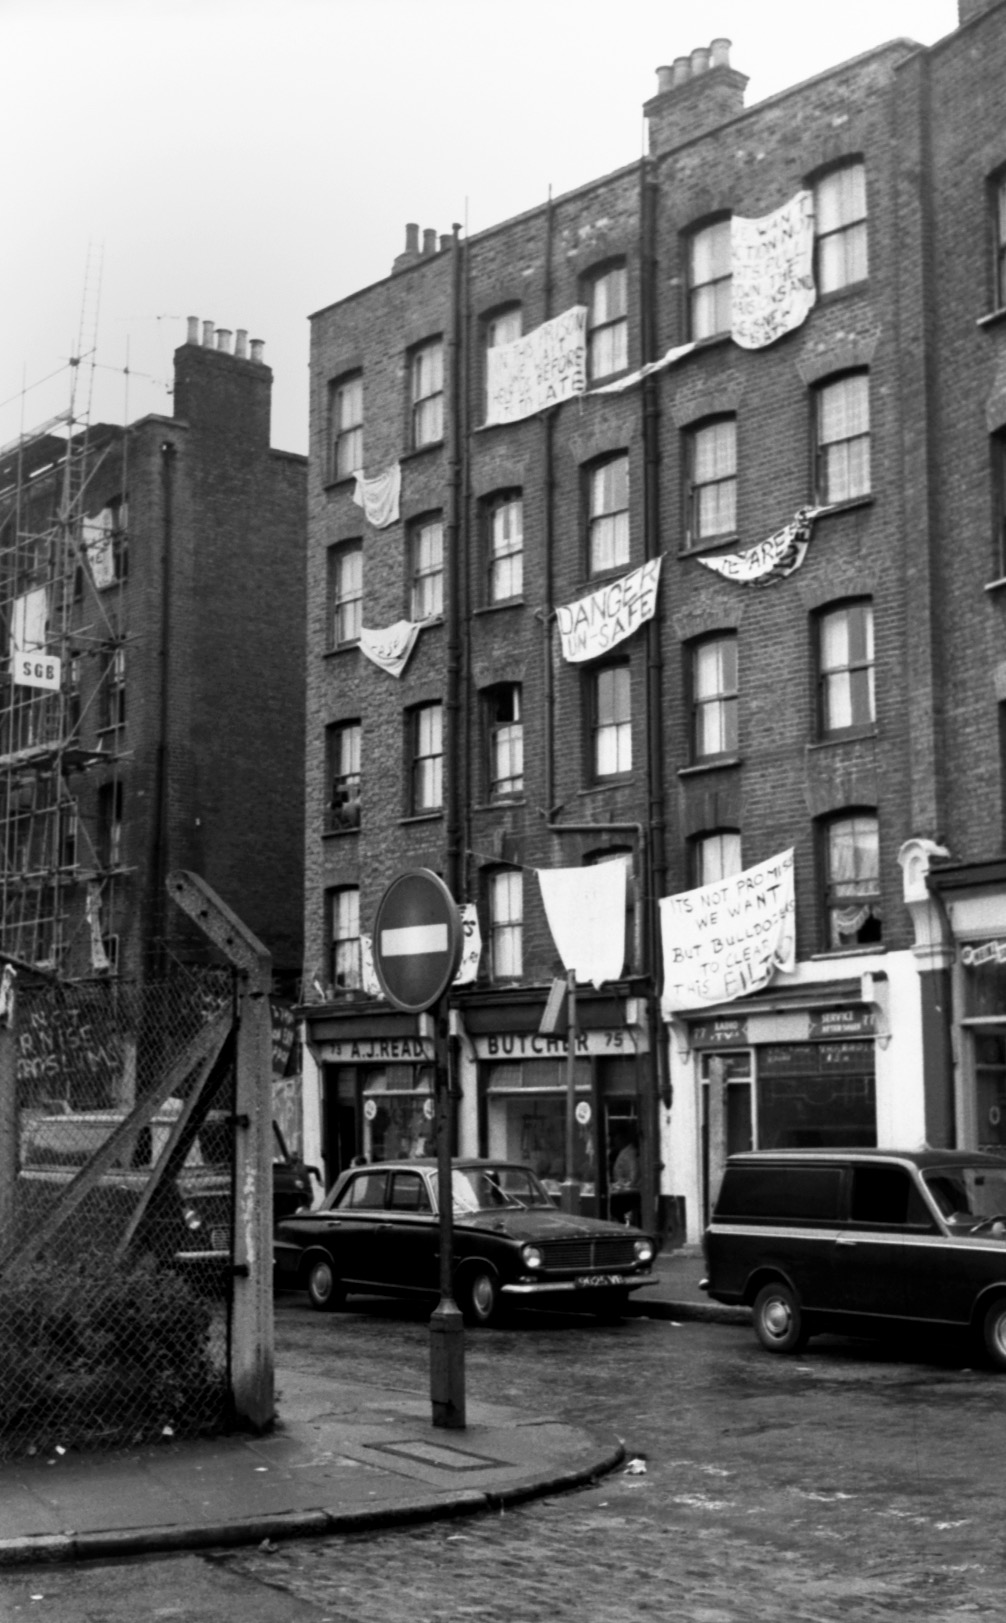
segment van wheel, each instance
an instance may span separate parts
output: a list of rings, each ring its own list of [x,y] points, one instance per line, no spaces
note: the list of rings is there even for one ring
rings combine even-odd
[[[345,1303],[345,1292],[341,1282],[337,1276],[331,1259],[326,1255],[312,1259],[306,1280],[307,1292],[312,1306],[318,1311],[329,1312],[339,1309]]]
[[[799,1300],[795,1292],[784,1281],[778,1280],[764,1286],[757,1294],[753,1309],[753,1322],[756,1335],[764,1348],[771,1352],[780,1354],[797,1353],[806,1345],[808,1333]]]
[[[997,1369],[1006,1370],[1006,1298],[999,1298],[990,1305],[985,1315],[983,1323],[983,1338],[986,1351],[991,1362]]]

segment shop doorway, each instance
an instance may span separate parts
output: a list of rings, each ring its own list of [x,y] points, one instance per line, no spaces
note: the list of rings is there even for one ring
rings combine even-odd
[[[360,1148],[360,1116],[358,1104],[358,1073],[356,1067],[325,1064],[323,1071],[322,1125],[323,1143],[322,1148],[326,1178],[326,1188],[331,1188],[341,1172],[348,1168]]]

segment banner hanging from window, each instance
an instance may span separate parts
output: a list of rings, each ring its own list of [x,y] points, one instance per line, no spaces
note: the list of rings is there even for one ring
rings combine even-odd
[[[355,483],[352,498],[355,504],[363,508],[366,519],[375,528],[385,528],[398,521],[400,509],[401,474],[400,464],[396,462],[386,470],[367,479],[360,471],[354,475]]]
[[[692,342],[670,348],[659,360],[648,363],[636,371],[612,383],[590,389],[590,396],[621,392],[638,383],[645,378],[670,366],[694,351],[696,344]]]
[[[764,347],[802,324],[817,300],[813,276],[814,218],[813,193],[804,189],[773,213],[754,220],[734,215],[731,222],[731,258],[732,338],[739,346],[749,349]]]
[[[825,509],[805,507],[798,510],[792,521],[781,530],[755,546],[739,553],[709,557],[699,557],[697,561],[705,567],[738,584],[762,587],[777,583],[801,566],[811,538],[813,521]]]
[[[647,560],[644,565],[584,598],[555,609],[564,658],[569,662],[580,662],[596,658],[628,637],[654,615],[662,558]]]
[[[586,329],[587,307],[578,305],[538,327],[523,337],[486,350],[487,390],[486,424],[503,424],[520,420],[584,392],[586,387]]]
[[[627,866],[624,862],[603,862],[589,867],[537,870],[546,917],[557,950],[566,970],[575,972],[576,979],[600,987],[604,982],[619,979],[625,959],[626,882]]]
[[[662,1004],[664,1015],[730,1001],[768,985],[776,968],[791,973],[795,967],[794,851],[792,847],[762,863],[717,882],[659,900],[664,973]]]
[[[379,631],[360,627],[359,648],[366,657],[396,678],[401,677],[419,633],[421,622],[410,622],[403,620]]]

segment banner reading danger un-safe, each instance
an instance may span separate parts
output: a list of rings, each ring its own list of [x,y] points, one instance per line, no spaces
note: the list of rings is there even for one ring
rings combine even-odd
[[[629,636],[655,613],[662,557],[648,561],[639,568],[584,598],[555,609],[564,658],[570,662],[581,662],[597,657]]]

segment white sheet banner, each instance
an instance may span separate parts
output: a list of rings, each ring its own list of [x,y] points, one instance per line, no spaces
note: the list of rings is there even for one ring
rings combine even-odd
[[[596,657],[625,639],[654,615],[655,610],[662,558],[649,560],[638,569],[594,593],[571,604],[557,607],[556,614],[564,658],[569,662],[582,662]]]
[[[116,575],[113,536],[113,516],[110,508],[105,508],[94,518],[84,518],[82,522],[82,543],[96,588],[101,590],[115,583]]]
[[[719,882],[660,899],[661,932],[664,972],[662,1003],[664,1014],[732,1001],[767,984],[776,968],[791,972],[795,966],[794,853],[792,847],[765,862]]]
[[[764,347],[802,324],[816,300],[813,272],[814,227],[813,193],[804,189],[771,214],[754,220],[734,215],[731,224],[732,296],[732,338],[739,346],[750,349]]]
[[[361,981],[361,989],[366,995],[383,999],[385,994],[381,988],[374,965],[373,952],[373,937],[368,934],[361,934],[360,941]]]
[[[369,478],[358,472],[354,475],[355,484],[352,498],[355,504],[362,507],[367,520],[374,528],[384,528],[398,521],[400,509],[401,471],[400,464],[396,462],[384,471]]]
[[[91,960],[93,970],[101,972],[108,971],[111,967],[104,945],[101,929],[101,909],[100,890],[97,882],[91,881],[87,886],[85,905],[85,915],[89,927]]]
[[[707,568],[736,583],[763,586],[775,583],[795,571],[803,562],[811,536],[813,520],[822,509],[799,509],[792,521],[781,530],[757,545],[740,553],[709,557],[700,557],[697,561]]]
[[[694,341],[670,348],[659,360],[648,363],[635,372],[610,384],[594,388],[589,391],[592,396],[620,392],[636,384],[649,375],[665,369],[691,353],[696,347]]]
[[[467,903],[460,906],[459,911],[463,935],[462,955],[459,967],[452,984],[457,985],[473,983],[477,977],[482,948],[482,940],[477,911],[476,903]]]
[[[546,917],[557,951],[567,971],[574,970],[577,981],[590,982],[596,987],[620,977],[625,959],[626,863],[611,861],[588,867],[537,870]]]
[[[422,624],[402,620],[384,629],[372,630],[360,627],[359,647],[366,657],[396,678],[401,677],[417,638]]]
[[[586,306],[575,306],[520,338],[486,351],[487,375],[487,424],[509,423],[532,415],[550,406],[584,392],[586,387]]]

